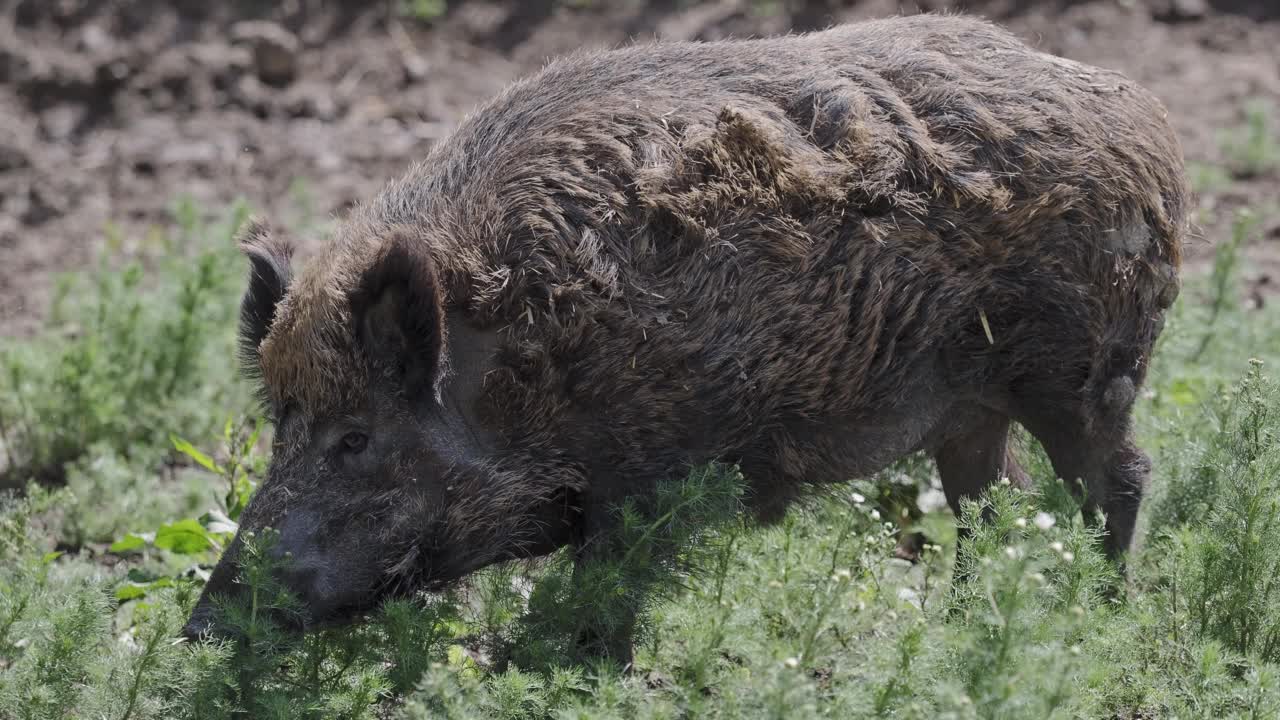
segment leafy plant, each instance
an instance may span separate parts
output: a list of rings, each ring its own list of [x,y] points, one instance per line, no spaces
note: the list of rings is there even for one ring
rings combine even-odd
[[[229,419],[224,427],[223,438],[228,457],[226,464],[220,464],[186,440],[171,435],[174,449],[204,469],[219,476],[228,488],[222,499],[221,507],[211,509],[197,518],[187,518],[168,523],[151,532],[129,533],[110,545],[109,551],[120,554],[158,549],[185,556],[210,557],[221,553],[234,536],[238,528],[237,521],[246,506],[256,486],[250,473],[260,472],[263,460],[255,455],[255,448],[264,426],[260,418],[250,431],[245,422],[235,425]],[[126,601],[144,597],[150,590],[170,586],[187,578],[188,573],[184,572],[177,577],[152,575],[135,568],[129,571],[128,582],[116,590],[116,600]],[[197,576],[201,581],[208,576],[202,572]]]
[[[1201,464],[1214,470],[1219,478],[1218,500],[1187,530],[1172,536],[1170,546],[1185,564],[1179,578],[1197,634],[1243,656],[1254,656],[1270,662],[1280,662],[1280,557],[1273,551],[1280,543],[1280,397],[1261,373],[1262,361],[1254,361],[1251,371],[1236,389],[1219,442],[1214,443]]]
[[[1215,248],[1212,268],[1210,277],[1211,285],[1211,294],[1208,317],[1205,331],[1192,359],[1199,360],[1212,343],[1215,331],[1216,323],[1224,310],[1234,305],[1236,301],[1237,285],[1236,280],[1242,247],[1257,224],[1257,219],[1250,211],[1241,211],[1233,220],[1230,237]]]

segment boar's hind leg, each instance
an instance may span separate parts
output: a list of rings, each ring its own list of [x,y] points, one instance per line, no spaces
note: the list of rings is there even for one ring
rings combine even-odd
[[[1008,477],[1013,484],[1026,486],[1026,477],[1013,456],[1008,443],[1010,420],[1007,416],[982,407],[966,417],[958,429],[950,433],[934,453],[934,457],[948,503],[958,519],[961,511],[961,502],[966,499],[976,499],[983,490],[1003,477]],[[969,533],[968,528],[959,527],[957,531],[961,539]]]

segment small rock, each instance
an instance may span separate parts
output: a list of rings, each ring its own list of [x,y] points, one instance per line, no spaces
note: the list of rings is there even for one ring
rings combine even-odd
[[[429,63],[419,55],[415,53],[406,53],[401,57],[404,74],[404,79],[407,84],[412,84],[421,81],[427,77],[430,69]]]
[[[99,62],[93,70],[93,82],[98,92],[113,93],[121,89],[133,73],[133,69],[125,59],[116,58]]]
[[[47,109],[40,113],[39,120],[39,126],[44,136],[53,141],[65,141],[71,138],[82,123],[86,111],[83,105],[59,104]]]
[[[138,82],[138,87],[145,89],[145,95],[154,109],[167,109],[176,102],[186,99],[191,91],[193,76],[189,54],[175,48],[166,50],[156,55]]]
[[[62,216],[66,211],[65,203],[56,198],[54,193],[43,187],[34,185],[29,189],[26,208],[19,216],[23,223],[29,226],[37,226],[55,218]]]
[[[218,148],[213,142],[197,140],[188,140],[183,142],[167,144],[160,150],[158,160],[161,165],[170,165],[193,166],[204,164],[209,165],[217,163],[219,157]]]
[[[1209,10],[1205,0],[1161,0],[1154,4],[1154,17],[1158,20],[1169,22],[1174,21],[1189,21],[1203,19]]]
[[[266,21],[244,21],[233,26],[231,33],[234,41],[249,45],[252,49],[255,68],[259,79],[265,84],[281,88],[291,83],[298,75],[298,58],[300,45],[296,36],[278,24]]]
[[[233,98],[237,104],[249,110],[262,119],[269,115],[274,104],[275,94],[269,90],[268,86],[253,75],[242,76],[229,92],[229,96]]]
[[[27,152],[19,146],[17,142],[4,141],[0,141],[0,172],[5,172],[30,167],[30,158]]]
[[[473,0],[459,6],[453,16],[452,21],[462,32],[473,37],[484,37],[493,34],[512,13],[510,6],[484,0]]]
[[[1205,0],[1171,0],[1172,10],[1178,17],[1186,19],[1198,19],[1202,18],[1207,14],[1208,10]]]
[[[336,102],[329,87],[320,83],[304,84],[296,85],[287,92],[284,102],[284,106],[292,117],[301,118],[315,118],[325,121],[332,121],[347,109]]]
[[[109,50],[113,45],[113,41],[111,37],[100,25],[91,23],[85,26],[81,32],[80,37],[80,48],[89,53],[102,53]]]
[[[321,170],[327,172],[334,172],[342,168],[343,164],[342,158],[337,154],[329,152],[323,152],[316,157],[316,166]]]

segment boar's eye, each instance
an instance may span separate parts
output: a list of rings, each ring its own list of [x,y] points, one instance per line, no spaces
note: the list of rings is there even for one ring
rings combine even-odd
[[[367,447],[368,437],[365,433],[351,432],[343,436],[342,441],[343,449],[347,452],[353,454],[359,454]]]

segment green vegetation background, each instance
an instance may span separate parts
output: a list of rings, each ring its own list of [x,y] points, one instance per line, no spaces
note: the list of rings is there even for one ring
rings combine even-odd
[[[1156,465],[1125,592],[1116,597],[1103,590],[1112,579],[1072,501],[1033,442],[1023,437],[1020,450],[1038,485],[1031,494],[1000,485],[984,499],[994,521],[977,524],[977,503],[962,518],[976,533],[957,549],[953,518],[945,508],[920,513],[914,501],[935,483],[931,463],[912,457],[873,480],[849,484],[792,512],[780,526],[761,530],[737,522],[738,478],[732,468],[706,468],[664,490],[661,522],[629,512],[625,525],[636,550],[626,563],[575,582],[564,557],[488,569],[452,593],[390,603],[359,626],[296,638],[280,632],[261,611],[292,606],[256,560],[244,570],[254,589],[251,603],[226,609],[243,641],[197,646],[176,640],[178,629],[265,466],[267,435],[233,360],[236,309],[246,269],[231,239],[248,212],[240,206],[219,214],[180,201],[173,230],[138,240],[110,232],[100,268],[65,279],[44,334],[0,349],[0,485],[11,489],[0,511],[0,718],[783,718],[1280,717],[1280,445],[1280,406],[1270,372],[1280,360],[1280,309],[1240,300],[1242,250],[1256,239],[1251,213],[1237,215],[1232,238],[1217,239],[1212,269],[1189,278],[1166,326],[1138,412],[1139,434]],[[634,672],[576,663],[567,643],[584,615],[609,620],[623,603],[645,609]],[[1239,167],[1192,169],[1199,185],[1229,183],[1233,174],[1276,171],[1275,133],[1265,112],[1251,111],[1249,125],[1226,138]],[[894,549],[906,521],[927,540],[919,563],[899,560]],[[311,233],[304,187],[293,229]],[[658,550],[678,550],[676,566],[653,565]],[[968,576],[952,585],[950,571],[957,555]]]

